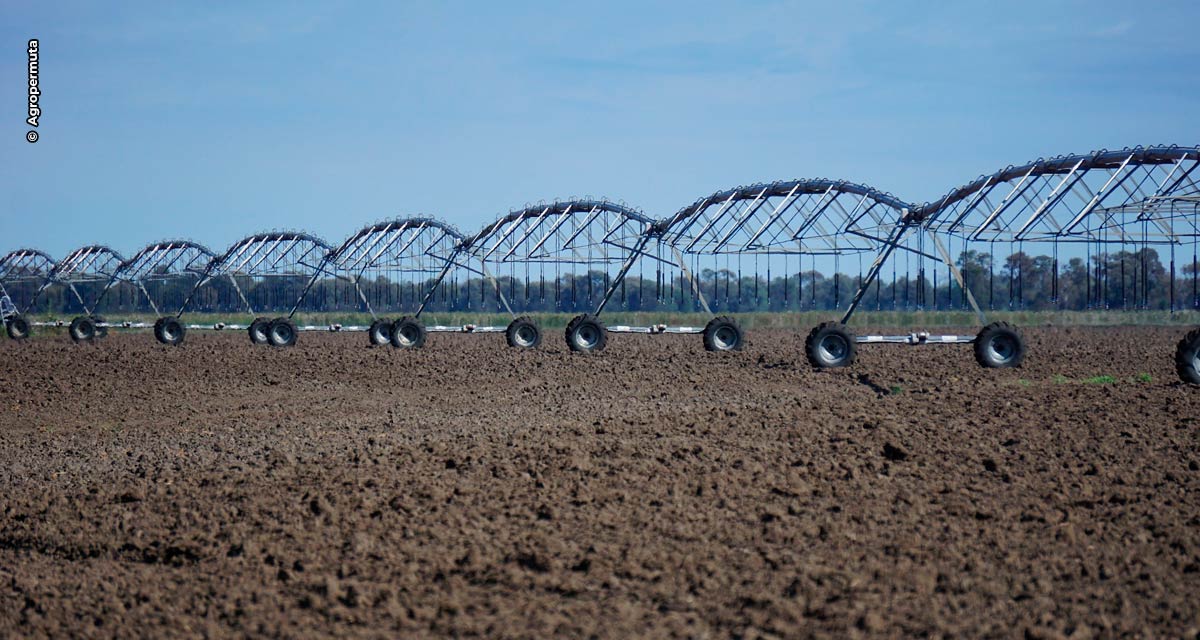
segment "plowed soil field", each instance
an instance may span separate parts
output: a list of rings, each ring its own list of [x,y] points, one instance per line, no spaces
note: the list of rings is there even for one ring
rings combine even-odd
[[[16,637],[209,635],[730,637],[867,636],[1194,637],[1200,627],[1200,388],[1179,384],[1170,361],[1182,328],[1027,328],[1030,354],[1021,370],[982,370],[965,346],[863,346],[855,367],[817,372],[805,364],[801,333],[753,331],[742,354],[706,354],[697,336],[613,336],[601,355],[570,354],[556,331],[534,352],[513,351],[496,335],[434,335],[420,352],[366,347],[365,335],[304,334],[294,349],[254,348],[242,334],[191,333],[180,349],[157,345],[148,333],[114,334],[93,345],[73,345],[61,335],[0,344],[0,633]]]

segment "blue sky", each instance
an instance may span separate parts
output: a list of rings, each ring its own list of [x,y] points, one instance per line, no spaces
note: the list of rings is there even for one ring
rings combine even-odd
[[[470,233],[506,210],[542,199],[589,195],[621,199],[659,218],[708,193],[740,184],[796,177],[831,177],[864,182],[920,203],[978,175],[1044,155],[1141,144],[1198,144],[1200,5],[1193,2],[876,2],[618,3],[127,3],[5,3],[1,28],[0,97],[7,106],[0,127],[1,250],[32,245],[58,256],[84,243],[105,243],[127,254],[158,238],[188,237],[220,250],[248,233],[275,228],[303,228],[336,243],[367,222],[397,215],[434,214]],[[33,36],[41,40],[42,119],[38,144],[25,143],[25,42]]]

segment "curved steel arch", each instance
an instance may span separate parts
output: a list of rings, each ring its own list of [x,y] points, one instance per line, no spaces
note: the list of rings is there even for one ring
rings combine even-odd
[[[712,254],[764,252],[806,254],[842,254],[874,251],[911,205],[888,193],[863,184],[840,180],[818,179],[799,179],[749,185],[717,192],[694,202],[655,226],[664,241],[686,253]]]
[[[572,199],[532,205],[512,211],[486,226],[465,243],[473,255],[492,261],[527,260],[552,257],[556,249],[565,250],[569,249],[582,250],[609,242],[614,235],[628,236],[629,225],[638,226],[638,234],[645,234],[655,221],[636,209],[604,199]],[[606,233],[598,240],[583,233],[598,221],[605,223]],[[492,257],[501,249],[505,250],[498,260]]]
[[[572,305],[579,305],[578,279],[583,279],[587,290],[586,304],[596,303],[595,313],[599,314],[617,289],[631,266],[644,251],[646,244],[653,238],[656,221],[637,209],[605,199],[565,199],[525,206],[501,217],[464,242],[464,251],[472,258],[479,261],[481,271],[493,283],[498,301],[513,313],[493,270],[509,268],[510,297],[515,293],[515,270],[517,265],[539,265],[539,269],[554,266],[556,286],[563,268],[586,267],[585,275],[567,274],[572,284]],[[595,300],[596,288],[603,292],[602,297]],[[618,267],[615,275],[608,272],[609,267]],[[528,299],[528,283],[525,290]]]
[[[273,231],[250,235],[236,242],[212,262],[209,272],[223,275],[270,276],[292,264],[298,264],[313,269],[319,269],[326,256],[334,248],[325,241],[311,234],[295,231]]]
[[[251,235],[235,242],[227,250],[210,261],[203,277],[198,279],[191,292],[184,300],[176,316],[180,317],[202,287],[217,278],[228,278],[245,312],[252,315],[259,312],[290,309],[289,316],[294,314],[313,277],[322,272],[328,256],[333,249],[327,242],[311,234],[295,231],[270,231]]]
[[[913,209],[910,220],[938,233],[960,236],[973,241],[1099,241],[1130,242],[1129,226],[1147,224],[1149,233],[1137,233],[1138,240],[1153,243],[1177,243],[1181,238],[1198,235],[1197,213],[1200,208],[1200,146],[1184,147],[1171,145],[1096,151],[1088,154],[1063,155],[1010,166],[950,191],[942,198]]]
[[[449,223],[427,216],[400,217],[371,224],[354,233],[337,248],[328,253],[323,273],[352,284],[359,299],[373,317],[377,317],[376,308],[402,308],[408,302],[421,304],[415,308],[418,316],[447,272],[453,267],[466,237]],[[321,274],[314,274],[310,289]]]
[[[0,258],[0,279],[28,273],[35,273],[48,274],[56,262],[51,256],[40,250],[28,248],[22,248],[10,252]]]
[[[104,245],[88,245],[75,250],[56,263],[51,273],[53,278],[63,280],[78,278],[82,279],[111,278],[125,260],[118,252]]]
[[[125,260],[118,252],[104,245],[87,245],[71,252],[55,264],[48,278],[39,290],[39,294],[55,284],[67,287],[75,297],[85,313],[92,314],[114,280],[122,264]]]
[[[437,246],[449,240],[457,248],[466,238],[452,225],[431,217],[400,217],[371,224],[354,233],[327,256],[332,268],[351,271],[382,262],[401,260],[422,242]]]
[[[125,283],[133,286],[143,296],[156,316],[161,314],[160,308],[169,305],[179,304],[190,296],[189,291],[192,287],[185,285],[181,288],[170,285],[191,280],[198,283],[206,279],[208,270],[216,255],[212,250],[201,244],[186,239],[174,239],[151,243],[123,262],[118,269],[110,288]]]
[[[0,296],[9,296],[18,313],[25,313],[32,309],[42,288],[46,284],[57,261],[45,252],[30,248],[23,248],[12,251],[0,258]]]
[[[685,304],[685,293],[690,293],[694,304],[710,314],[715,306],[728,311],[765,308],[783,310],[794,301],[802,305],[802,269],[793,272],[789,257],[812,257],[810,293],[817,290],[815,259],[819,256],[832,257],[834,274],[831,280],[835,304],[840,300],[841,282],[838,264],[841,256],[874,253],[887,243],[889,235],[913,206],[889,193],[861,183],[823,178],[805,178],[744,185],[716,192],[697,200],[654,226],[660,242],[670,248],[668,260],[659,259],[661,264],[682,271],[682,279],[668,274],[665,287],[679,292],[679,304]],[[743,291],[742,256],[753,257],[756,270],[747,287],[748,297]],[[760,257],[765,258],[766,280],[762,280],[757,271]],[[777,282],[772,276],[772,267],[781,268],[783,277]]]
[[[211,261],[217,257],[215,253],[204,245],[188,240],[165,240],[150,244],[140,250],[121,265],[118,272],[121,278],[134,281],[159,274],[190,273],[201,275],[206,271]]]

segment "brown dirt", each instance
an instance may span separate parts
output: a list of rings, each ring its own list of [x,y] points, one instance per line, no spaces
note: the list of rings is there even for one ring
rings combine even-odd
[[[802,358],[802,334],[759,331],[742,355],[704,353],[698,336],[615,336],[599,357],[568,354],[556,330],[537,353],[508,350],[501,336],[434,335],[419,353],[366,347],[363,335],[304,334],[296,349],[252,348],[243,335],[191,333],[184,348],[161,347],[147,334],[114,335],[95,345],[75,346],[61,338],[0,342],[5,390],[0,400],[0,629],[13,636],[264,635],[710,636],[905,635],[1004,636],[1195,635],[1200,627],[1200,388],[1178,384],[1170,362],[1181,328],[1027,329],[1032,353],[1021,370],[987,371],[976,367],[967,346],[863,347],[852,369],[815,373]],[[1082,382],[1102,373],[1117,378],[1113,385]]]

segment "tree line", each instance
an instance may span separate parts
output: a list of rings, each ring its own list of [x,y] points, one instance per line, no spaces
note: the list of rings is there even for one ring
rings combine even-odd
[[[1183,264],[1164,263],[1154,248],[1070,258],[1061,264],[1055,257],[1017,252],[999,260],[985,252],[963,251],[955,262],[978,304],[985,309],[1047,310],[1200,308],[1196,259],[1190,256]],[[491,312],[503,310],[502,299],[518,312],[577,312],[593,311],[613,284],[612,274],[600,270],[582,274],[565,274],[549,279],[505,275],[492,278],[450,276],[429,294],[434,279],[395,280],[383,275],[360,279],[356,286],[342,278],[321,278],[313,284],[298,309],[307,312],[362,312],[369,305],[378,312],[410,312],[425,300],[427,312]],[[701,298],[717,313],[844,309],[860,285],[862,274],[823,274],[815,269],[768,276],[725,269],[704,269],[689,275],[679,270],[630,275],[614,286],[607,310],[686,312],[701,310]],[[105,313],[176,313],[187,299],[187,312],[231,312],[282,313],[291,309],[310,280],[304,275],[258,278],[217,276],[195,290],[195,278],[151,278],[139,284],[120,282],[108,287],[96,312]],[[888,264],[865,294],[860,308],[870,310],[969,309],[965,292],[944,264],[904,273]],[[107,283],[91,282],[68,286],[57,284],[40,292],[34,312],[74,315],[91,306]],[[38,287],[36,283],[7,284],[6,289],[18,306],[24,308]]]

